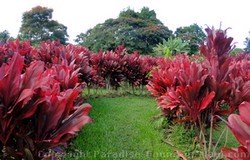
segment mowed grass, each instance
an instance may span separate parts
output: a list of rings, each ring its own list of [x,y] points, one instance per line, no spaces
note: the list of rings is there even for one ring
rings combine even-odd
[[[202,159],[201,150],[199,146],[194,147],[194,131],[185,130],[181,125],[176,125],[172,126],[172,133],[170,134],[165,132],[162,128],[162,118],[158,117],[160,112],[154,99],[150,97],[130,95],[129,96],[115,97],[116,98],[108,97],[102,97],[89,99],[89,103],[93,106],[90,115],[93,119],[93,123],[87,124],[75,139],[67,151],[66,158],[68,160],[78,159],[95,160],[110,160],[114,159],[135,160],[158,160],[165,159],[178,160],[177,155],[175,150],[181,151],[186,157],[193,159]],[[225,143],[227,147],[237,147],[239,144],[233,135],[230,131],[222,133],[226,125],[222,122],[220,126],[213,132],[213,143],[216,144],[218,140],[219,142],[215,150],[218,154]],[[170,140],[171,144],[162,142]],[[166,139],[166,136],[170,136],[172,139]]]
[[[67,159],[81,159],[100,160],[121,159],[128,160],[133,159],[137,160],[154,159],[158,160],[161,159],[176,159],[175,153],[169,145],[164,144],[163,139],[163,134],[157,130],[153,118],[161,112],[157,108],[155,100],[149,97],[127,96],[122,97],[110,98],[105,97],[93,99],[90,99],[89,102],[93,107],[90,115],[93,119],[93,123],[86,125],[73,142],[73,144],[67,152]]]

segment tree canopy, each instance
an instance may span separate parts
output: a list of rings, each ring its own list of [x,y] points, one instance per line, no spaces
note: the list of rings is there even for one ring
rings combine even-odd
[[[62,44],[64,44],[68,41],[67,27],[60,23],[54,20],[52,20],[52,17],[53,9],[52,9],[45,7],[38,6],[31,9],[31,10],[24,13],[23,12],[22,20],[22,24],[19,33],[19,38],[22,40],[31,40],[32,43],[35,44],[39,43],[40,41],[51,40],[55,40],[59,39]]]
[[[10,39],[13,39],[10,35],[8,31],[7,30],[3,30],[5,31],[0,32],[0,43],[4,43]]]
[[[201,27],[196,24],[193,24],[189,26],[181,27],[177,28],[175,32],[175,36],[181,38],[184,42],[188,43],[188,44],[190,48],[190,54],[194,54],[194,53],[198,52],[199,48],[199,44],[204,41],[206,36]]]
[[[158,19],[157,19],[155,11],[145,7],[140,10],[140,12],[136,12],[132,9],[128,9],[120,12],[119,17],[115,19],[108,19],[103,23],[97,25],[93,28],[88,30],[86,33],[82,33],[77,36],[76,42],[89,48],[93,51],[106,50],[110,50],[114,49],[119,45],[125,45],[128,51],[134,51],[136,50],[144,54],[152,53],[153,48],[156,44],[161,43],[163,39],[168,39],[172,35],[172,31],[167,28],[169,27],[164,26],[162,22]]]
[[[245,47],[244,50],[245,52],[250,53],[250,37],[247,37],[244,42]],[[250,32],[249,31],[249,33],[250,33]]]

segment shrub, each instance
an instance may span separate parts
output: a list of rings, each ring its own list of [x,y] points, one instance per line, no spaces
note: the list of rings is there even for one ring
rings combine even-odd
[[[131,54],[126,54],[122,59],[122,69],[125,80],[126,81],[133,87],[142,85],[146,85],[148,82],[149,74],[153,68],[153,67],[157,66],[156,60],[157,59],[149,56],[142,56],[137,52],[135,52]]]
[[[202,117],[201,113],[206,109],[213,99],[215,93],[210,91],[205,88],[209,85],[205,83],[208,78],[208,73],[204,69],[201,64],[190,61],[188,57],[183,55],[175,57],[173,61],[163,67],[166,67],[153,72],[152,75],[154,80],[149,83],[148,88],[151,91],[156,95],[160,106],[165,113],[173,114],[173,111],[177,111],[172,115],[168,115],[176,118],[183,120],[191,121],[198,124],[198,120]],[[153,83],[153,81],[157,82],[159,85]]]
[[[32,53],[34,49],[31,45],[29,41],[20,42],[18,39],[14,41],[8,41],[2,45],[0,45],[0,66],[4,63],[8,62],[15,53],[17,53],[23,56],[24,56],[25,67],[24,70],[33,60],[33,58]]]
[[[218,115],[226,115],[233,112],[236,108],[235,106],[245,100],[249,100],[249,69],[248,71],[249,61],[236,61],[228,55],[232,48],[231,44],[232,38],[226,38],[226,32],[221,30],[213,30],[208,28],[206,29],[208,36],[205,44],[201,45],[200,51],[204,56],[204,60],[200,62],[190,60],[190,58],[184,55],[177,56],[172,60],[161,61],[160,66],[152,72],[152,76],[148,85],[148,90],[157,98],[159,106],[167,113],[170,113],[172,117],[177,117],[182,120],[192,121],[196,124],[209,126],[211,121],[211,116]],[[225,104],[229,105],[229,108],[223,108],[224,103]]]
[[[137,52],[130,54],[126,54],[122,59],[122,69],[124,77],[132,87],[137,86],[139,86],[142,82],[142,80],[143,76],[141,70],[142,72],[142,60],[138,52]]]
[[[204,44],[201,44],[200,51],[204,58],[202,61],[192,61],[188,56],[177,56],[171,60],[162,61],[161,66],[152,71],[152,76],[147,87],[158,100],[158,104],[163,111],[165,115],[180,122],[188,122],[185,124],[196,124],[200,137],[199,136],[200,143],[204,150],[204,159],[211,159],[210,155],[212,146],[212,128],[217,125],[218,119],[216,115],[228,115],[237,110],[237,106],[244,101],[249,101],[250,97],[249,60],[238,60],[230,56],[229,54],[233,47],[231,43],[233,39],[226,36],[226,31],[206,28],[207,38]],[[205,131],[210,127],[210,132]]]
[[[92,56],[91,61],[91,65],[92,65],[94,70],[96,70],[98,76],[102,78],[100,79],[103,80],[106,86],[106,88],[110,89],[112,87],[116,89],[119,87],[124,78],[122,67],[122,59],[124,55],[124,51],[122,50],[118,47],[115,51],[99,52],[99,53]]]
[[[183,42],[181,38],[177,37],[177,38],[170,37],[167,41],[164,38],[162,45],[161,43],[157,45],[153,49],[154,54],[160,56],[170,57],[179,53],[188,53],[190,51],[189,44],[187,42]]]
[[[75,101],[80,92],[77,88],[60,90],[60,83],[55,80],[52,72],[44,71],[45,65],[42,61],[33,61],[23,74],[22,72],[24,65],[24,58],[16,52],[8,63],[4,63],[0,68],[0,147],[2,151],[0,155],[1,159],[8,159],[12,158],[21,159],[38,159],[44,157],[39,157],[40,153],[47,153],[52,150],[56,152],[60,148],[67,145],[68,141],[87,123],[91,121],[88,115],[88,113],[91,107],[89,104],[83,104],[79,106],[75,105]]]

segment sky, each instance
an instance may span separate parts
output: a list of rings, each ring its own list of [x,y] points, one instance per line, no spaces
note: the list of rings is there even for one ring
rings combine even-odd
[[[228,32],[228,35],[233,37],[236,46],[242,48],[244,45],[245,38],[249,36],[250,26],[249,4],[248,0],[172,0],[88,0],[90,1],[84,0],[0,0],[1,4],[0,15],[0,31],[7,30],[11,36],[16,37],[20,28],[22,19],[22,14],[26,11],[28,11],[32,8],[39,5],[50,8],[54,10],[52,19],[56,20],[68,27],[69,40],[72,44],[78,34],[85,32],[99,23],[103,23],[107,18],[117,18],[120,12],[128,8],[134,9],[136,11],[140,11],[141,8],[145,6],[156,12],[157,16],[164,24],[166,26],[173,31],[179,27],[188,26],[194,23],[196,23],[204,29],[207,26],[219,28],[222,23],[222,29],[231,28]]]

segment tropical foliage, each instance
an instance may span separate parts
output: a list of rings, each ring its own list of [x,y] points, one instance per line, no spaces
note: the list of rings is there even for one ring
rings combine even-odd
[[[164,38],[163,42],[157,45],[153,49],[154,54],[156,55],[160,55],[160,56],[162,55],[166,57],[170,57],[177,54],[178,53],[187,53],[191,50],[190,49],[188,45],[188,43],[182,41],[182,39],[178,38],[173,38],[171,37],[166,41]]]
[[[69,72],[70,69],[63,65],[61,66],[56,66],[50,70],[45,70],[45,64],[41,61],[32,61],[23,72],[24,64],[24,57],[20,54],[15,52],[8,62],[1,65],[0,70],[0,120],[0,147],[2,151],[0,155],[1,159],[9,159],[13,158],[18,159],[38,159],[54,157],[52,153],[61,153],[64,146],[66,146],[69,141],[85,124],[90,122],[92,120],[88,117],[88,113],[91,107],[89,104],[77,104],[76,100],[80,93],[81,89],[76,76],[77,70],[74,74]],[[48,157],[43,157],[44,154]]]
[[[187,125],[193,124],[199,129],[199,140],[204,150],[204,159],[210,159],[212,141],[209,135],[212,131],[209,133],[206,132],[206,128],[212,128],[216,126],[218,121],[217,116],[226,116],[237,110],[237,106],[241,104],[244,101],[250,101],[250,72],[249,67],[250,61],[246,59],[238,59],[229,55],[233,47],[231,44],[233,38],[226,36],[226,31],[206,28],[207,36],[205,43],[200,46],[200,51],[203,57],[201,61],[194,60],[185,55],[179,55],[170,60],[168,59],[160,63],[159,67],[152,71],[152,75],[148,85],[148,89],[156,98],[161,109],[168,119],[183,122]],[[208,141],[210,143],[204,143]]]

